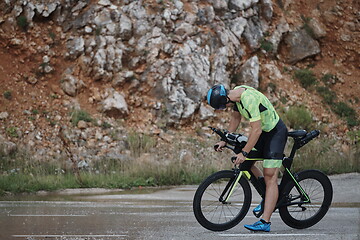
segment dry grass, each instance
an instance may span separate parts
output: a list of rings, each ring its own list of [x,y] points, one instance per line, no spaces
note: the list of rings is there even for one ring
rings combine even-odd
[[[138,155],[133,154],[128,160],[104,159],[88,169],[81,172],[82,183],[77,182],[74,174],[68,169],[61,169],[61,163],[47,163],[36,161],[26,154],[19,152],[11,156],[1,155],[2,159],[0,167],[0,192],[32,192],[40,190],[54,190],[66,188],[91,187],[114,188],[130,188],[136,186],[155,186],[164,185],[197,184],[213,172],[224,169],[232,169],[232,164],[229,159],[234,155],[229,149],[221,153],[214,152],[213,144],[217,141],[216,137],[207,138],[191,137],[176,138],[172,143],[158,142],[155,147],[142,148]],[[306,169],[318,169],[330,174],[360,171],[358,160],[360,156],[359,145],[355,141],[347,153],[342,153],[334,149],[334,141],[325,139],[319,138],[300,149],[295,157],[293,170],[298,171]],[[146,142],[154,142],[146,137]]]
[[[351,145],[347,152],[341,152],[334,148],[336,141],[323,138],[320,138],[312,141],[298,151],[293,165],[294,171],[297,171],[307,169],[317,169],[322,171],[328,174],[334,174],[352,172],[360,172],[359,160],[360,152],[359,146],[355,144]]]

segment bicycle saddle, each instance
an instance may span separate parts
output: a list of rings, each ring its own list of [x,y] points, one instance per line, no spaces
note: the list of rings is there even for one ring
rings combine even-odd
[[[288,136],[295,138],[302,137],[306,135],[307,133],[307,131],[305,130],[296,130],[294,131],[288,132]]]

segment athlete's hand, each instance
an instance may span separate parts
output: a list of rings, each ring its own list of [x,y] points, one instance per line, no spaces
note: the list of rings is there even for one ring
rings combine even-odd
[[[237,157],[234,163],[235,165],[239,165],[245,161],[246,159],[246,157],[241,153],[240,153],[235,156]]]
[[[214,147],[215,151],[220,152],[222,152],[223,149],[226,144],[226,142],[225,141],[221,141],[217,143],[216,143]]]

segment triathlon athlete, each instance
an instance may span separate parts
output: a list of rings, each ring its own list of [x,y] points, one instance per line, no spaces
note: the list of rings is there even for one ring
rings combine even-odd
[[[234,104],[233,110],[230,120],[228,130],[230,132],[235,132],[240,124],[242,116],[250,122],[251,131],[247,143],[241,153],[237,154],[237,158],[234,164],[238,165],[244,162],[250,151],[254,148],[262,153],[264,158],[263,165],[263,172],[253,164],[251,169],[255,176],[259,177],[263,176],[266,184],[265,202],[260,204],[254,209],[254,213],[261,211],[264,205],[263,217],[257,222],[252,225],[245,225],[244,227],[253,231],[264,231],[269,232],[271,223],[270,219],[275,207],[278,197],[278,185],[277,181],[279,170],[282,164],[283,153],[287,138],[287,129],[285,125],[266,96],[252,87],[242,85],[236,87],[232,90],[227,91],[223,85],[216,85],[208,91],[207,98],[207,102],[215,109],[224,109],[229,105]],[[215,151],[221,151],[226,144],[223,140],[216,144],[219,146]]]

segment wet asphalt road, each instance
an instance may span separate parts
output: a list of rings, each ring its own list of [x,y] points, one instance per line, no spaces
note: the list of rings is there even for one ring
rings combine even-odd
[[[334,196],[333,205],[322,221],[308,229],[299,230],[290,228],[282,222],[278,213],[274,213],[272,220],[272,228],[270,233],[252,233],[243,228],[243,224],[250,224],[257,220],[250,212],[239,225],[225,232],[212,232],[205,229],[197,223],[192,211],[192,198],[197,186],[184,186],[166,189],[145,189],[136,191],[94,194],[77,194],[73,191],[59,194],[26,197],[22,197],[17,199],[0,201],[0,240],[13,239],[179,239],[183,240],[192,239],[297,239],[356,239],[360,239],[360,174],[335,175],[331,177],[334,189]],[[253,201],[255,206],[260,200],[254,192]]]

